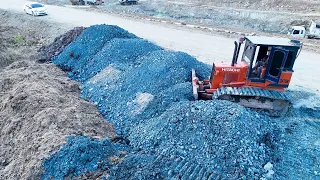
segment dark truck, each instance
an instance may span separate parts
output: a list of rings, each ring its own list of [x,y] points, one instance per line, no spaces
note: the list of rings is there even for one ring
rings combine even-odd
[[[128,5],[137,4],[138,2],[138,0],[119,0],[119,3],[122,5]]]
[[[87,5],[85,4],[90,5],[100,5],[105,2],[103,1],[105,0],[85,0],[87,1],[83,0],[70,0],[71,4],[74,5]]]

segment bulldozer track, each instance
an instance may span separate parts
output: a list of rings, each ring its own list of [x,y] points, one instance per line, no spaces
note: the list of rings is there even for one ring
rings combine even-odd
[[[218,99],[223,95],[243,96],[248,97],[262,97],[272,99],[284,100],[288,100],[288,97],[283,93],[278,91],[272,90],[264,90],[259,88],[243,87],[245,88],[229,87],[221,87],[223,88],[218,88],[213,94],[213,99]]]
[[[213,172],[213,171],[205,167],[195,163],[193,163],[184,158],[179,157],[175,159],[170,161],[167,161],[163,160],[167,157],[161,155],[156,158],[155,162],[161,162],[159,163],[165,162],[165,166],[169,169],[167,173],[167,179],[174,180],[172,179],[191,180],[215,180],[220,179],[218,175],[214,173]]]
[[[251,108],[260,110],[266,113],[267,115],[277,117],[285,115],[288,111],[291,104],[287,96],[282,92],[277,91],[273,90],[264,90],[259,88],[245,87],[240,88],[234,87],[223,87],[217,89],[213,94],[212,99],[226,100],[237,103],[243,106]]]

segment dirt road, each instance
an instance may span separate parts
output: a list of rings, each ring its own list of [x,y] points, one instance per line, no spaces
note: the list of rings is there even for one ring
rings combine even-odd
[[[194,56],[199,60],[211,64],[212,62],[231,61],[233,50],[233,43],[234,39],[217,36],[194,30],[186,29],[177,29],[169,25],[150,23],[152,22],[143,22],[139,20],[125,18],[103,13],[65,7],[54,6],[48,5],[49,16],[35,17],[44,19],[50,22],[56,22],[64,24],[63,26],[73,27],[76,26],[88,26],[96,24],[110,24],[117,25],[143,38],[150,40],[163,47],[178,51],[184,51]],[[302,52],[297,60],[294,68],[295,72],[293,76],[290,88],[295,89],[301,86],[310,90],[319,92],[320,88],[320,81],[317,80],[320,78],[320,72],[318,72],[318,68],[320,65],[320,55],[318,54],[306,51],[302,51]],[[23,4],[28,1],[18,0],[2,0],[0,3],[0,8],[11,11],[23,13]]]

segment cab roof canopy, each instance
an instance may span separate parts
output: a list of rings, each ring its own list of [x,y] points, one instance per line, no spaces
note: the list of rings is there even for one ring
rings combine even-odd
[[[260,36],[246,36],[246,39],[250,41],[252,43],[257,45],[274,46],[285,46],[296,47],[300,47],[301,45],[301,41],[291,40],[287,38],[274,37]]]
[[[292,26],[293,29],[298,30],[305,30],[305,27],[301,26]]]

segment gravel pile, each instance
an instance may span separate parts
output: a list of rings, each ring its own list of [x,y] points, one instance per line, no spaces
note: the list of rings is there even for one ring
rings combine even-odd
[[[85,83],[82,90],[82,96],[97,104],[98,108],[107,120],[113,123],[120,134],[125,134],[129,127],[140,120],[161,115],[172,103],[184,100],[191,100],[191,68],[198,68],[201,78],[210,73],[209,66],[199,62],[196,59],[185,53],[160,50],[152,52],[148,55],[142,56],[131,65],[132,67],[128,69],[128,66],[118,65],[110,66]],[[115,62],[120,61],[115,59]]]
[[[119,156],[119,154],[108,139],[100,140],[102,141],[85,136],[71,136],[67,138],[67,143],[62,146],[60,150],[49,158],[44,161],[44,167],[45,173],[40,177],[43,179],[60,179],[69,178],[71,179],[77,176],[99,170],[103,171],[107,171],[111,164],[110,158]]]
[[[320,133],[320,98],[319,94],[315,94],[307,91],[302,87],[297,90],[287,91],[287,94],[293,104],[293,107],[288,114],[284,117],[270,120],[274,121],[281,130],[282,131],[278,133],[281,138],[278,144],[278,153],[280,158],[281,159],[274,164],[274,169],[277,179],[320,179],[320,139],[319,141]]]
[[[227,179],[259,179],[263,174],[263,166],[270,161],[273,161],[273,152],[276,148],[276,138],[273,133],[273,127],[270,123],[269,118],[247,110],[243,107],[227,101],[199,101],[195,102],[184,102],[176,103],[159,117],[145,120],[129,131],[129,138],[132,146],[137,147],[145,151],[153,152],[169,157],[174,155],[186,158],[194,163],[199,164],[211,169],[213,173]]]
[[[286,117],[275,119],[227,101],[193,101],[191,89],[191,68],[196,68],[200,79],[208,78],[211,68],[185,53],[165,50],[147,41],[141,39],[115,26],[102,25],[89,27],[58,56],[52,61],[69,72],[70,77],[82,83],[81,92],[82,98],[94,103],[106,120],[113,123],[122,145],[113,147],[118,151],[126,151],[127,156],[119,158],[113,163],[109,160],[104,162],[107,166],[99,170],[99,158],[101,151],[90,154],[83,159],[79,159],[73,148],[63,149],[57,153],[65,154],[70,161],[64,159],[60,160],[57,155],[52,155],[52,162],[46,161],[46,173],[53,174],[60,171],[51,166],[56,163],[59,167],[66,167],[74,170],[72,176],[80,176],[80,178],[89,178],[102,177],[104,170],[109,175],[109,179],[216,179],[267,179],[292,177],[286,173],[292,171],[296,168],[305,166],[314,169],[318,168],[318,159],[319,153],[311,142],[304,145],[312,147],[309,153],[296,147],[301,137],[305,138],[318,128],[318,123],[314,124],[315,128],[307,126],[301,126],[301,130],[292,139],[290,132],[296,133],[287,124],[295,118],[309,117],[313,123],[319,116],[318,102],[312,105],[308,102],[296,101],[293,106],[300,109],[293,109]],[[99,149],[101,143],[82,143],[75,140],[72,147],[81,147],[86,146]],[[300,156],[298,162],[304,162],[296,166],[292,166],[292,159],[294,155]],[[288,91],[290,97],[294,99],[300,93]],[[308,170],[304,175],[313,178],[312,170]],[[296,153],[291,153],[285,147],[294,148]],[[97,28],[109,33],[102,33],[96,33]],[[87,166],[88,159],[95,159],[91,164]],[[69,177],[65,172],[56,176]],[[315,165],[309,163],[315,158]],[[316,140],[316,135],[312,135],[312,140]],[[70,164],[73,159],[77,164]],[[308,134],[302,134],[306,129]],[[307,115],[308,111],[314,114]],[[307,160],[299,161],[304,157]],[[315,100],[319,99],[311,96]]]
[[[109,65],[112,64],[118,64],[116,65],[125,64],[122,66],[126,66],[130,67],[136,65],[137,58],[145,55],[153,51],[163,49],[158,46],[148,41],[136,38],[132,39],[125,39],[114,39],[109,42],[93,57],[85,63],[78,66],[69,75],[75,79],[82,82],[85,81],[94,76]]]
[[[54,57],[60,54],[63,49],[69,44],[77,38],[82,32],[82,31],[86,29],[87,28],[81,27],[76,27],[59,36],[54,39],[54,42],[47,46],[42,46],[38,51],[38,56],[37,58],[39,62],[45,62],[49,61]]]
[[[164,166],[163,166],[165,162],[161,163],[157,162],[155,164],[156,156],[148,153],[147,154],[143,153],[129,153],[125,158],[125,159],[115,166],[114,166],[110,168],[109,179],[110,180],[128,179],[132,180],[139,179],[143,180],[164,179],[168,179],[166,173],[167,175],[167,171]]]
[[[191,83],[191,69],[196,68],[200,78],[206,78],[210,73],[210,67],[198,61],[186,53],[163,50],[159,47],[147,41],[137,38],[133,35],[113,26],[102,25],[89,27],[57,57],[52,60],[65,70],[70,70],[69,76],[83,83],[82,90],[82,97],[96,104],[105,119],[113,123],[118,134],[127,137],[134,152],[143,153],[139,155],[133,153],[116,167],[120,168],[134,164],[132,160],[141,166],[145,163],[149,167],[159,167],[159,177],[179,176],[183,171],[178,168],[179,172],[165,173],[175,166],[159,163],[164,159],[177,162],[182,158],[187,158],[189,163],[195,163],[206,169],[210,169],[212,174],[218,174],[225,178],[257,178],[263,175],[263,166],[273,158],[274,138],[266,117],[259,115],[253,116],[244,108],[229,102],[219,101],[214,102],[208,101],[192,102]],[[116,29],[114,34],[94,34],[97,29],[102,29],[106,32],[112,32]],[[153,168],[143,168],[139,174],[143,177],[150,177],[145,173]],[[123,174],[113,171],[113,177],[120,178]],[[126,177],[137,177],[135,173],[126,175]],[[159,156],[160,161],[153,161]],[[150,171],[154,178],[154,171]],[[93,37],[89,36],[93,32]]]
[[[92,59],[93,56],[103,48],[106,43],[114,38],[136,38],[136,36],[121,28],[117,26],[107,25],[95,25],[83,31],[81,35],[74,41],[67,46],[60,55],[52,59],[53,62],[64,70],[70,71],[71,70],[75,71],[79,68],[83,67],[83,64],[85,64]]]

